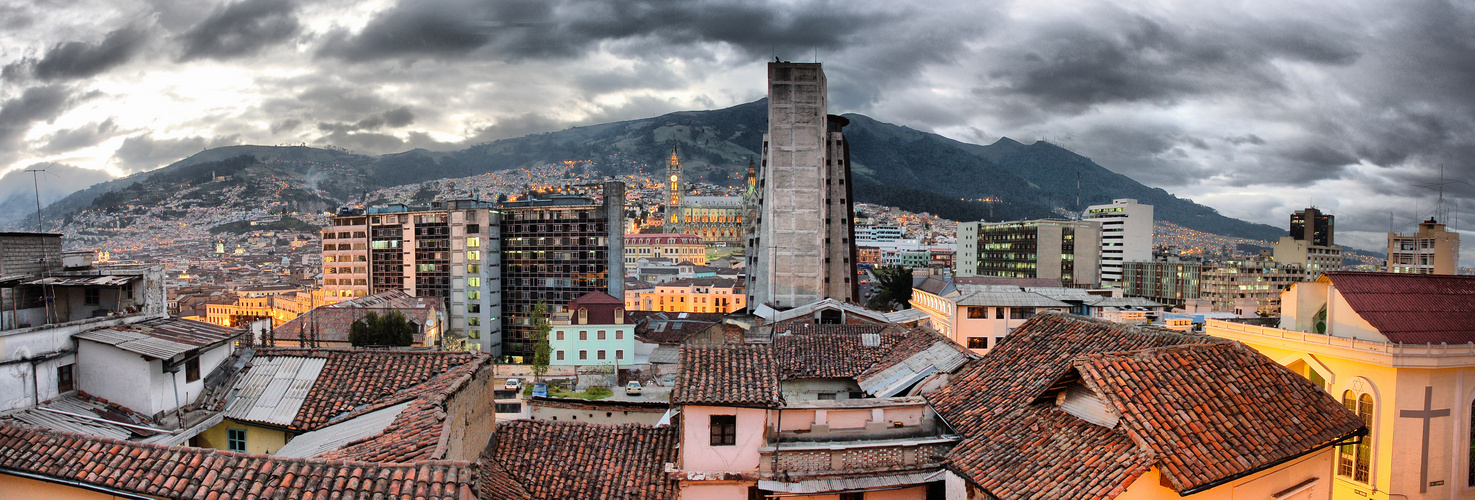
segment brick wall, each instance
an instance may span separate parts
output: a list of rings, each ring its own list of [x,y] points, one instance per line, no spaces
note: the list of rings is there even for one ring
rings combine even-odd
[[[452,460],[475,460],[486,446],[493,433],[495,425],[495,403],[493,382],[494,368],[489,362],[480,366],[463,388],[448,399],[445,404],[449,425],[446,430],[447,448],[445,459]]]

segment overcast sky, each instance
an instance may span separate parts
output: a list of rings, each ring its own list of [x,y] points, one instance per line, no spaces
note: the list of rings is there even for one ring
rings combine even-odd
[[[763,96],[765,60],[825,62],[832,113],[852,112],[985,145],[1005,136],[1025,142],[1045,139],[1092,158],[1108,168],[1243,219],[1284,226],[1290,211],[1313,204],[1338,216],[1338,242],[1379,249],[1392,212],[1395,229],[1405,231],[1434,211],[1441,166],[1448,181],[1475,180],[1475,1],[1056,2],[714,1],[248,0],[215,4],[197,0],[0,0],[0,168],[11,171],[37,164],[60,164],[50,182],[75,186],[160,166],[213,146],[237,144],[334,145],[369,154],[418,148],[451,149],[482,141],[681,110],[722,108]],[[1456,182],[1445,187],[1447,205],[1475,213],[1475,186]],[[1466,243],[1465,264],[1475,259],[1475,242]]]

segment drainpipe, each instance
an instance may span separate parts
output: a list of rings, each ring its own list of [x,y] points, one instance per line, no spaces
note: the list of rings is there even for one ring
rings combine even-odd
[[[36,366],[36,361],[34,358],[30,360],[30,365],[32,370],[33,388],[33,406],[39,406],[39,378]]]
[[[781,441],[782,423],[782,406],[779,406],[777,413],[777,426],[775,434],[773,462],[773,466],[772,466],[776,480],[779,476],[779,458]]]

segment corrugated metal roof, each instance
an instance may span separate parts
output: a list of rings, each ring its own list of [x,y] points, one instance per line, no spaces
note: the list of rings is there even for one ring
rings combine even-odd
[[[133,426],[150,427],[149,423],[140,419],[128,417],[119,409],[98,401],[79,398],[72,394],[67,394],[39,406],[11,413],[4,417],[35,427],[59,431],[123,440],[131,440],[135,435],[150,436],[157,434],[143,430],[135,431],[121,425],[112,425],[109,421]],[[81,418],[76,415],[88,416],[92,418]]]
[[[24,284],[30,285],[71,286],[121,286],[142,278],[139,276],[110,276],[76,277],[50,277],[29,281]]]
[[[993,306],[1016,307],[1057,307],[1066,308],[1071,306],[1061,301],[1039,294],[1030,292],[977,292],[965,295],[958,300],[957,304],[963,306]]]
[[[1399,274],[1392,273],[1327,272],[1326,276],[1355,312],[1391,341],[1406,344],[1462,344],[1475,342],[1475,276]]]
[[[195,345],[185,344],[164,339],[155,338],[143,333],[134,331],[124,331],[109,329],[103,329],[77,333],[74,337],[98,342],[114,346],[124,350],[157,359],[169,359],[197,348]]]
[[[237,395],[223,413],[228,417],[237,420],[268,423],[285,426],[292,423],[312,386],[320,375],[326,363],[326,358],[313,358],[287,356],[257,357],[245,377],[240,378],[233,388]]]
[[[86,331],[74,335],[74,337],[115,346],[121,349],[158,359],[167,359],[203,347],[220,343],[241,335],[244,330],[231,329],[204,322],[171,317],[154,319],[131,324]]]
[[[338,449],[351,442],[380,434],[387,428],[410,403],[408,402],[375,411],[295,437],[273,455],[277,457],[292,458],[311,458]]]

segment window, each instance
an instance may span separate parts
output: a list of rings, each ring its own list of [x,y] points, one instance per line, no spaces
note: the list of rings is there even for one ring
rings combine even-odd
[[[730,446],[735,445],[736,429],[736,415],[711,415],[709,420],[711,434],[710,441],[710,446]]]
[[[1030,319],[1035,313],[1035,308],[1029,307],[1015,307],[1010,309],[1010,319]]]
[[[597,340],[606,340],[607,334],[605,330],[601,330],[597,331]]]
[[[200,376],[200,366],[198,358],[191,358],[185,362],[185,373],[187,382],[193,382],[199,380]]]
[[[582,331],[582,329],[579,333],[579,340],[582,341],[587,341],[588,339],[588,332],[586,331]]]
[[[467,334],[469,339],[480,339],[480,334],[479,329],[468,329]]]
[[[479,245],[480,238],[476,237],[470,237],[466,239],[466,247],[471,248],[477,248],[481,245]]]
[[[556,360],[561,361],[565,360],[565,353],[563,350],[559,350],[557,351],[556,352]]]
[[[467,322],[468,326],[480,326],[480,318],[476,317],[468,317]]]
[[[467,292],[467,298],[470,300],[480,300],[480,290],[471,290]]]
[[[598,360],[602,360],[606,359],[606,350],[597,350],[597,358]]]
[[[817,396],[818,400],[836,400],[836,393],[831,393],[825,392],[827,393],[819,393]]]
[[[565,340],[564,331],[560,330],[555,332],[556,340],[562,341]]]
[[[472,287],[481,287],[481,281],[479,277],[467,277],[467,286]]]
[[[968,319],[987,319],[988,307],[967,307],[967,315]]]
[[[999,307],[995,307],[995,319],[1004,319],[1005,309],[1007,308]]]
[[[616,350],[615,353],[615,359],[620,360],[624,359],[623,350]]]
[[[238,428],[227,428],[227,451],[246,452],[246,429]]]
[[[578,359],[581,360],[586,360],[588,359],[588,355],[587,350],[580,350],[579,353]]]
[[[74,390],[73,373],[73,364],[57,366],[56,373],[57,389],[58,393],[62,393]]]
[[[100,290],[95,288],[84,289],[84,305],[100,305]]]
[[[840,493],[840,500],[864,500],[864,492],[851,492],[849,493]]]
[[[615,333],[615,340],[623,340],[623,331],[621,330],[616,330]]]
[[[970,349],[988,349],[988,337],[968,337],[967,346]]]
[[[480,261],[480,251],[478,250],[466,251],[466,257],[468,261]]]
[[[1349,389],[1343,393],[1343,404],[1348,410],[1358,414],[1369,429],[1369,434],[1361,439],[1359,443],[1344,444],[1340,448],[1337,472],[1338,476],[1346,477],[1358,482],[1369,483],[1370,473],[1371,451],[1373,439],[1372,433],[1374,429],[1372,419],[1374,404],[1370,394],[1364,393],[1359,396]]]

